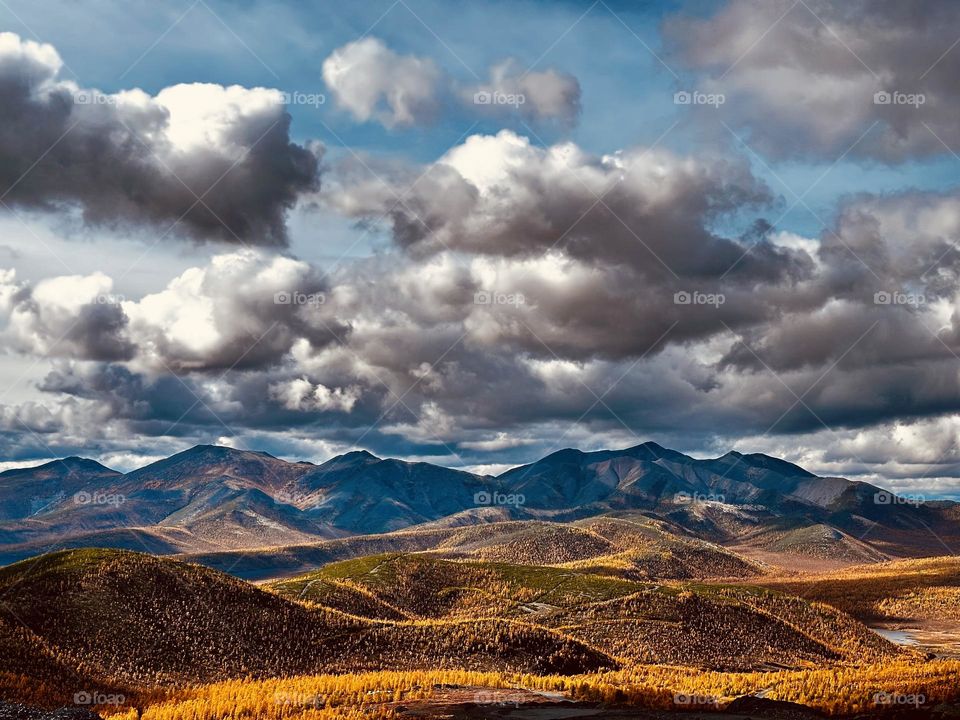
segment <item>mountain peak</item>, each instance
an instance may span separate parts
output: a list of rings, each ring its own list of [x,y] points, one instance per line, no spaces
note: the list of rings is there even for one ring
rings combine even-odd
[[[641,457],[641,459],[651,459],[655,460],[664,459],[690,459],[686,455],[678,451],[667,448],[654,441],[647,441],[619,452],[622,454]]]
[[[365,450],[354,450],[334,457],[317,466],[317,471],[325,474],[329,472],[352,468],[358,468],[376,463],[384,462],[382,459]]]
[[[121,474],[93,459],[76,456],[69,456],[37,465],[20,468],[15,468],[2,472],[0,476],[6,476],[35,471],[61,471],[70,472],[81,471],[87,473],[93,472],[105,474]]]
[[[568,461],[580,458],[586,453],[576,448],[564,448],[548,455],[535,462],[541,462],[554,460],[563,461]]]
[[[256,451],[241,449],[223,445],[211,444],[199,444],[171,456],[167,459],[176,458],[184,459],[189,458],[225,458],[255,455],[271,459],[278,459],[268,453],[261,451]]]
[[[780,473],[788,476],[805,477],[811,478],[816,477],[816,475],[795,464],[785,460],[761,453],[753,453],[744,455],[736,454],[751,464],[758,467]]]
[[[217,452],[226,453],[231,451],[240,452],[237,449],[226,446],[213,444],[198,444],[182,452],[181,454],[196,454],[212,452]]]
[[[345,459],[352,459],[361,460],[365,459],[372,460],[382,460],[366,450],[362,449],[360,450],[351,451],[341,455],[340,458]]]

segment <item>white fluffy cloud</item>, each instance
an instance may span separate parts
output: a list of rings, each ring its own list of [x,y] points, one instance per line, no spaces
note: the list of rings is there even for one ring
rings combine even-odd
[[[356,387],[344,388],[331,388],[319,383],[314,384],[304,376],[290,381],[276,383],[270,387],[272,397],[282,402],[283,406],[289,410],[322,411],[336,410],[346,412],[351,411],[358,399],[360,390]]]
[[[431,60],[396,54],[377,38],[369,37],[348,44],[335,50],[323,63],[322,70],[324,81],[333,93],[338,103],[360,121],[375,119],[389,127],[420,124],[433,120],[439,107],[439,96],[443,80],[441,72]]]
[[[152,371],[183,371],[266,365],[282,357],[299,338],[322,346],[334,336],[330,318],[325,318],[323,283],[315,269],[301,260],[249,250],[215,256],[207,267],[190,268],[171,281],[164,290],[134,300],[111,294],[112,280],[101,273],[85,276],[65,276],[46,279],[33,286],[18,283],[13,272],[0,273],[0,317],[7,318],[2,333],[19,350],[39,355],[72,357],[78,359],[129,359],[136,368]]]

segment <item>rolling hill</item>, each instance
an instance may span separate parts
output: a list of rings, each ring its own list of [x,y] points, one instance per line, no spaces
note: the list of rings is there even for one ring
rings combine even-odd
[[[408,537],[408,542],[431,542],[445,548],[434,552],[375,554],[327,564],[300,575],[257,586],[203,566],[128,551],[89,549],[54,552],[0,569],[0,691],[0,698],[40,708],[69,704],[77,690],[123,694],[124,708],[103,708],[118,720],[140,715],[139,706],[181,717],[220,718],[227,704],[257,717],[311,716],[312,709],[332,701],[367,716],[385,702],[402,717],[411,699],[425,712],[450,713],[452,698],[497,697],[495,687],[562,714],[562,705],[536,692],[559,689],[601,708],[625,702],[669,706],[670,692],[711,692],[727,698],[776,686],[779,697],[803,700],[814,685],[822,708],[826,695],[854,682],[859,697],[884,678],[951,698],[946,681],[954,665],[889,642],[843,610],[843,598],[866,597],[883,603],[901,601],[913,607],[924,587],[938,590],[921,611],[934,613],[954,601],[938,592],[957,582],[956,560],[946,558],[865,566],[849,576],[824,576],[805,586],[799,578],[758,575],[720,581],[628,577],[612,564],[609,550],[645,542],[686,559],[693,541],[671,531],[665,521],[605,517],[569,524],[514,521],[480,527],[440,528],[329,540],[330,544]],[[555,532],[572,528],[607,541],[594,546],[596,570],[571,563],[547,565],[479,559],[475,549],[526,546],[512,541],[540,524]]]
[[[381,534],[355,536],[306,544],[239,551],[216,551],[184,555],[186,559],[251,580],[261,580],[296,574],[327,563],[373,554],[426,552],[449,559],[469,559],[567,567],[631,579],[746,578],[765,572],[764,566],[717,545],[687,535],[665,522],[641,516],[628,519],[603,516],[571,524],[540,521],[508,521],[471,525],[437,526],[433,523],[418,528]]]
[[[467,618],[482,617],[521,621],[553,630],[589,645],[622,662],[693,666],[720,670],[798,667],[817,662],[891,659],[903,652],[843,613],[788,596],[747,586],[642,583],[567,569],[493,562],[452,561],[429,556],[388,554],[335,563],[308,574],[268,585],[281,596],[338,609],[350,615],[422,622],[458,622]]]
[[[309,606],[201,566],[126,551],[89,549],[57,552],[0,569],[0,634],[9,650],[0,657],[0,692],[27,676],[69,696],[79,688],[122,690],[134,693],[161,686],[247,677],[270,677],[310,673],[455,667],[484,671],[567,673],[616,667],[616,661],[586,644],[549,629],[518,621],[471,617],[443,623],[394,622],[315,605]]]

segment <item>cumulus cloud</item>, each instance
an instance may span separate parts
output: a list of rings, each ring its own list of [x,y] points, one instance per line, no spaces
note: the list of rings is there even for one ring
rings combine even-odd
[[[2,336],[10,347],[22,352],[45,357],[67,356],[104,360],[130,359],[135,351],[134,345],[125,335],[127,320],[115,296],[111,294],[113,280],[100,272],[87,276],[64,276],[42,280],[33,288],[17,282],[14,270],[0,271],[0,317],[6,321]]]
[[[504,108],[513,108],[527,119],[539,122],[554,120],[572,126],[579,116],[581,91],[578,81],[571,75],[552,69],[544,71],[523,71],[515,60],[509,59],[491,67],[488,82],[461,89],[463,103],[472,103],[478,110],[492,115],[501,114]]]
[[[440,103],[439,96],[443,81],[442,73],[431,60],[395,53],[377,38],[367,37],[336,49],[323,63],[322,70],[324,81],[333,93],[338,103],[358,120],[364,121],[375,119],[389,127],[427,123],[435,118]]]
[[[746,163],[717,156],[681,157],[666,150],[637,148],[604,156],[593,156],[570,142],[541,149],[525,138],[505,129],[496,135],[475,135],[450,150],[428,168],[422,181],[397,204],[396,195],[406,188],[405,177],[397,177],[394,189],[384,185],[390,174],[372,176],[359,169],[330,193],[333,204],[350,215],[378,217],[388,211],[398,244],[424,254],[450,248],[492,255],[534,255],[556,247],[584,259],[604,258],[657,272],[665,271],[689,276],[725,273],[743,252],[737,244],[711,234],[703,225],[726,213],[769,201],[768,190],[752,176]],[[763,267],[764,260],[775,266],[779,257],[772,247],[750,257],[741,272],[780,272],[772,267]],[[419,175],[424,171],[419,167],[408,174]],[[599,234],[605,238],[603,243],[593,241]]]
[[[960,306],[960,254],[955,246],[960,233],[960,194],[908,191],[897,195],[855,197],[842,204],[832,227],[825,230],[819,241],[817,255],[819,271],[808,290],[821,301],[814,312],[786,312],[770,323],[760,324],[746,331],[751,349],[736,347],[726,360],[745,367],[767,366],[779,371],[819,366],[842,359],[845,367],[858,366],[901,377],[896,383],[905,384],[914,371],[896,365],[937,360],[948,363],[934,372],[936,377],[946,372],[953,353],[960,353],[960,339],[957,310]],[[925,382],[918,377],[917,394],[925,387],[931,387],[930,403],[937,403],[929,375]]]
[[[954,79],[960,71],[960,54],[951,51],[960,21],[960,6],[948,0],[920,0],[916,2],[853,0],[841,3],[819,0],[796,4],[788,0],[730,0],[711,17],[677,16],[666,22],[665,33],[673,57],[692,73],[701,92],[723,93],[726,100],[718,114],[726,121],[747,130],[751,144],[775,157],[815,155],[832,160],[849,151],[850,156],[895,162],[945,152],[944,144],[955,148],[960,142],[960,126],[955,122],[960,106]]]
[[[86,223],[97,226],[147,226],[164,236],[168,235],[278,246],[286,243],[285,215],[301,194],[317,189],[319,161],[314,153],[289,141],[290,116],[284,111],[282,94],[276,90],[207,84],[188,84],[169,87],[152,96],[136,88],[108,95],[61,78],[62,62],[54,47],[0,32],[0,154],[4,159],[0,171],[3,200],[8,206],[49,210],[79,209]]]
[[[553,69],[523,72],[515,60],[508,59],[491,67],[488,81],[473,85],[463,83],[443,71],[429,58],[398,54],[375,37],[366,37],[335,49],[322,65],[323,78],[338,104],[355,118],[362,121],[376,120],[388,128],[431,124],[446,106],[456,106],[471,113],[496,117],[508,117],[512,112],[529,121],[542,122],[556,121],[567,126],[574,124],[580,112],[580,85],[574,76]]]
[[[339,410],[347,412],[352,410],[358,399],[359,389],[355,387],[345,388],[330,388],[320,383],[314,384],[304,376],[296,379],[272,385],[270,389],[272,397],[281,401],[284,407],[291,410]]]
[[[727,238],[710,230],[725,214],[767,202],[767,189],[753,177],[747,165],[719,157],[687,158],[664,150],[638,149],[597,157],[568,142],[542,149],[508,130],[494,136],[472,136],[427,168],[410,171],[421,179],[399,204],[395,196],[408,186],[405,174],[389,171],[372,175],[353,166],[338,170],[327,198],[340,212],[366,219],[389,217],[395,241],[413,257],[423,260],[452,251],[473,255],[469,279],[460,274],[461,303],[469,308],[468,328],[472,338],[513,344],[529,352],[542,353],[545,347],[581,358],[596,355],[623,357],[646,350],[670,329],[679,339],[705,336],[731,326],[754,323],[788,306],[805,307],[817,301],[801,291],[815,265],[807,251],[771,243],[761,222],[752,238]],[[719,303],[678,303],[677,294],[723,297]],[[487,293],[497,312],[476,301],[475,293]]]
[[[249,250],[215,256],[207,267],[190,268],[170,282],[165,289],[134,300],[111,294],[112,280],[100,272],[89,276],[65,276],[46,279],[33,286],[18,283],[12,271],[0,273],[0,316],[7,319],[1,334],[18,350],[38,355],[67,357],[78,360],[131,360],[137,367],[153,371],[180,372],[268,366],[286,354],[298,339],[320,348],[346,329],[324,314],[324,282],[317,270],[301,260]]]

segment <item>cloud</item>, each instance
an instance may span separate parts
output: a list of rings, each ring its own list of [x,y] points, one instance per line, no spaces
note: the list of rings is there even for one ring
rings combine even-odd
[[[429,123],[434,119],[439,108],[439,94],[443,81],[443,75],[431,60],[396,54],[377,38],[367,37],[337,49],[323,62],[322,71],[324,80],[339,104],[357,119],[363,121],[374,119],[389,127]]]
[[[814,261],[805,250],[772,243],[761,221],[753,237],[727,238],[711,229],[729,213],[763,205],[769,198],[766,188],[752,176],[746,164],[706,155],[693,159],[662,150],[637,148],[597,157],[568,142],[541,149],[508,130],[493,136],[472,136],[427,167],[401,172],[391,167],[374,175],[352,164],[333,170],[327,199],[340,212],[367,220],[388,217],[396,244],[428,268],[438,267],[428,259],[457,252],[473,256],[468,276],[447,267],[437,273],[458,279],[459,302],[467,311],[466,325],[472,339],[504,343],[540,355],[547,348],[576,357],[625,357],[648,351],[668,330],[681,340],[701,337],[739,325],[755,323],[784,309],[810,307],[818,302],[803,291],[814,270]],[[714,303],[677,303],[679,295],[722,299]],[[410,188],[409,176],[421,178]]]
[[[36,438],[24,437],[23,424],[57,447],[72,447],[85,435],[116,452],[127,452],[124,437],[182,438],[185,443],[231,436],[241,445],[279,450],[322,442],[325,449],[362,445],[383,454],[455,457],[458,466],[526,460],[557,447],[626,445],[652,438],[687,451],[728,445],[745,436],[755,449],[793,443],[805,453],[835,434],[848,439],[886,427],[915,428],[960,414],[957,256],[951,242],[960,232],[960,200],[955,192],[849,197],[819,238],[785,235],[745,216],[769,208],[769,194],[744,165],[723,158],[635,148],[597,157],[568,142],[541,149],[512,133],[472,137],[437,160],[389,220],[396,246],[325,273],[305,261],[265,250],[225,252],[176,276],[160,290],[137,298],[111,298],[113,283],[105,273],[21,283],[8,271],[0,283],[0,328],[8,350],[55,361],[39,386],[43,401],[0,407],[0,442],[14,454],[36,457]],[[331,169],[325,201],[364,221],[389,209],[390,190],[351,166]],[[56,342],[103,295],[115,315]],[[846,466],[867,477],[881,465],[856,443],[864,462],[815,456],[821,468]],[[398,190],[425,168],[393,164],[382,176]],[[739,238],[717,230],[731,212],[752,228]],[[956,469],[931,461],[930,477],[948,477]],[[898,450],[907,477],[912,459]]]
[[[101,273],[49,278],[31,286],[17,283],[13,271],[0,272],[0,319],[7,318],[0,332],[16,350],[37,355],[85,360],[130,360],[136,367],[156,372],[185,372],[268,366],[283,357],[299,339],[319,348],[347,330],[324,312],[324,282],[319,273],[303,261],[250,249],[214,256],[207,267],[187,269],[160,291],[135,300],[112,294],[113,280]]]
[[[467,441],[460,443],[461,447],[472,450],[490,451],[495,452],[510,448],[520,447],[533,444],[533,440],[529,438],[513,437],[504,432],[498,432],[494,437],[485,440]]]
[[[710,17],[674,16],[663,27],[670,55],[691,72],[699,90],[726,96],[718,117],[749,132],[749,143],[772,157],[821,157],[833,161],[842,154],[891,162],[945,153],[945,146],[960,146],[960,128],[955,120],[960,109],[955,79],[960,69],[960,54],[951,51],[960,19],[960,6],[948,0],[921,0],[914,2],[856,0],[840,3],[824,0],[795,4],[787,0],[730,0]]]
[[[957,325],[960,281],[960,256],[954,242],[960,234],[960,196],[956,192],[944,193],[908,191],[895,195],[853,197],[840,205],[834,224],[819,237],[817,256],[818,274],[807,290],[821,301],[816,311],[786,312],[775,320],[746,330],[751,351],[738,347],[725,360],[744,367],[764,366],[780,371],[819,366],[842,359],[846,367],[856,364],[864,368],[886,366],[891,374],[896,363],[948,361],[960,350],[960,329]],[[916,392],[928,384],[920,381]]]
[[[433,124],[444,110],[459,106],[459,111],[499,118],[515,115],[532,122],[557,122],[566,126],[574,125],[580,112],[580,85],[574,76],[553,69],[523,72],[514,59],[508,59],[491,67],[488,82],[473,84],[464,84],[443,71],[429,58],[398,54],[375,37],[366,37],[337,48],[324,61],[322,67],[323,78],[338,104],[356,119],[364,122],[374,120],[390,128]]]
[[[294,380],[278,383],[270,387],[271,397],[280,400],[285,408],[292,410],[321,411],[335,410],[350,412],[358,400],[359,389],[355,387],[347,388],[330,388],[322,384],[314,384],[304,376]]]
[[[417,168],[405,176],[393,177],[389,171],[373,176],[359,168],[354,176],[344,170],[345,179],[329,193],[333,205],[347,214],[376,218],[388,212],[398,244],[422,255],[450,248],[476,253],[514,256],[539,254],[554,247],[582,259],[606,259],[645,269],[652,274],[667,272],[682,276],[722,274],[743,254],[741,246],[712,234],[703,226],[724,214],[764,203],[770,199],[767,189],[753,177],[747,163],[716,156],[682,157],[665,150],[637,148],[604,156],[593,156],[571,142],[540,148],[532,145],[528,139],[505,129],[496,135],[472,135],[425,169]],[[749,258],[739,272],[778,273],[779,269],[761,266],[766,259],[774,266],[786,254],[769,248]],[[397,195],[408,189],[408,176],[424,178],[397,203]]]
[[[133,357],[135,347],[126,336],[127,319],[112,292],[113,281],[101,272],[86,276],[64,276],[42,280],[33,288],[17,283],[14,270],[0,271],[0,317],[6,321],[2,336],[10,348],[30,354],[49,357],[80,357],[97,360],[123,360]]]
[[[301,195],[318,187],[318,157],[289,139],[290,116],[284,111],[282,94],[276,90],[207,84],[190,84],[167,87],[154,97],[136,88],[108,95],[60,78],[62,61],[53,46],[22,39],[12,33],[0,33],[0,153],[4,158],[0,171],[3,200],[8,206],[50,211],[78,209],[89,226],[147,228],[160,234],[259,245],[285,245],[286,239],[285,215]]]
[[[544,122],[555,120],[568,126],[576,124],[580,111],[581,88],[577,79],[571,75],[551,69],[544,71],[522,71],[515,60],[509,59],[491,67],[488,82],[463,88],[460,92],[464,104],[473,104],[478,112],[485,112],[491,115],[499,115],[513,107],[522,117],[535,122]]]

